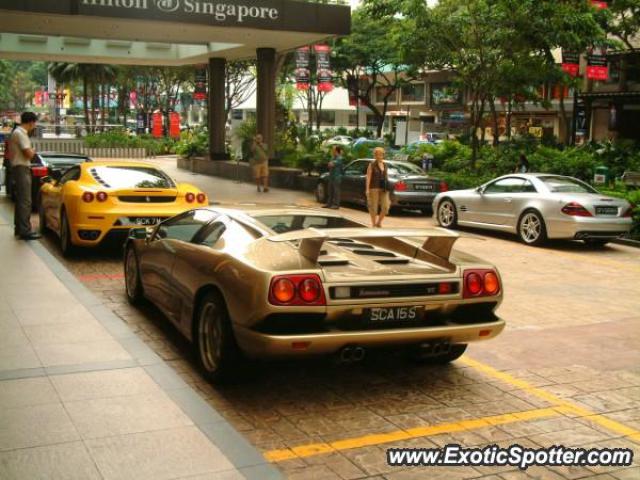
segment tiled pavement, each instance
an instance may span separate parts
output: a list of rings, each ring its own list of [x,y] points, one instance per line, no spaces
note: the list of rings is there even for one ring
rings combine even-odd
[[[0,432],[0,480],[63,479],[151,479],[205,478],[242,479],[280,478],[279,473],[214,410],[208,405],[116,316],[106,308],[38,243],[31,245],[13,238],[13,227],[0,215]],[[3,200],[1,215],[8,212]]]
[[[203,380],[194,366],[190,347],[151,306],[136,310],[126,303],[122,286],[122,265],[117,253],[90,251],[64,265],[98,297],[105,308],[116,313],[148,345],[232,425],[279,467],[291,479],[419,478],[552,479],[561,478],[640,479],[639,459],[631,468],[611,467],[535,467],[523,472],[513,468],[477,467],[443,468],[400,468],[387,466],[385,450],[388,446],[435,447],[454,442],[467,446],[519,444],[546,447],[561,443],[568,447],[589,446],[634,448],[637,454],[640,425],[640,251],[615,245],[598,252],[578,244],[556,243],[545,249],[527,248],[505,235],[482,235],[483,239],[462,238],[457,247],[492,261],[500,268],[505,284],[506,298],[498,313],[509,322],[504,334],[490,342],[472,345],[463,359],[448,367],[415,366],[395,357],[374,357],[360,365],[347,368],[322,361],[277,363],[257,367],[254,377],[247,383],[215,388]],[[274,190],[267,195],[255,193],[254,187],[178,171],[170,159],[156,160],[177,179],[194,183],[207,191],[213,200],[229,200],[314,203],[310,195]],[[388,219],[388,226],[426,226],[432,221],[416,215],[406,214]],[[382,434],[405,435],[403,440],[381,444]],[[346,214],[366,221],[366,212],[344,208]],[[43,243],[57,256],[55,241],[51,237]],[[109,429],[108,425],[95,425],[94,429]]]

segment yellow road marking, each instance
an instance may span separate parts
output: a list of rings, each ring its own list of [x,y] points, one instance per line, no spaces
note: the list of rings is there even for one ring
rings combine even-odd
[[[572,402],[561,398],[549,392],[533,386],[527,382],[516,378],[509,374],[500,371],[494,368],[467,357],[463,357],[458,361],[474,369],[494,378],[517,387],[522,390],[546,401],[555,406],[558,412],[587,418],[612,432],[626,437],[640,444],[640,431],[575,404]]]
[[[479,418],[430,426],[421,427],[378,434],[373,434],[326,443],[321,443],[302,445],[287,449],[273,450],[265,452],[264,456],[268,461],[273,463],[298,458],[303,458],[352,449],[436,435],[446,433],[471,430],[489,426],[501,425],[523,421],[550,417],[560,415],[557,408],[543,408],[527,411]]]

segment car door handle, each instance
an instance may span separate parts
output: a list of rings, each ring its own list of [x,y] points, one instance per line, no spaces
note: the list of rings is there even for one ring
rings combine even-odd
[[[504,201],[506,203],[510,203],[512,202],[512,198],[505,198]]]

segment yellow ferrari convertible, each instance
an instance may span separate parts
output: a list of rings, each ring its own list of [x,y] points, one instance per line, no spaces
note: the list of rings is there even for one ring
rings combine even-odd
[[[191,184],[177,184],[163,171],[149,163],[107,161],[78,164],[56,178],[46,176],[40,191],[39,209],[40,227],[42,233],[51,230],[59,235],[63,254],[69,255],[76,246],[93,247],[103,243],[114,242],[124,243],[132,227],[153,226],[168,218],[195,207],[208,205],[207,195]]]

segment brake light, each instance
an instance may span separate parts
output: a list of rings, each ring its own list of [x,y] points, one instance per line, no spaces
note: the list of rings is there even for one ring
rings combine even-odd
[[[107,201],[108,197],[107,193],[101,191],[96,194],[96,200],[99,202],[103,202]]]
[[[301,275],[286,275],[274,277],[271,281],[269,292],[269,301],[272,305],[289,306],[317,306],[326,305],[326,301],[322,283],[318,275],[312,274],[305,274]]]
[[[406,190],[408,189],[407,184],[403,181],[399,181],[399,182],[395,184],[394,190],[400,192],[408,191]]]
[[[500,291],[500,281],[497,273],[493,270],[468,270],[464,272],[464,285],[463,298],[474,298],[492,296],[497,295]]]
[[[633,215],[633,211],[635,210],[636,206],[636,205],[632,203],[623,215],[623,217],[632,217]]]
[[[440,192],[445,192],[449,191],[449,189],[448,185],[445,181],[441,181],[439,185]]]
[[[564,214],[571,216],[587,217],[591,217],[593,216],[585,207],[580,204],[576,202],[571,202],[563,207],[561,210]]]
[[[49,171],[48,172],[48,167],[44,166],[36,166],[31,168],[33,176],[36,177],[44,177],[48,175]]]
[[[85,192],[84,192],[82,196],[82,200],[87,203],[89,203],[93,201],[94,199],[94,194],[91,192],[87,192],[89,191]]]
[[[204,204],[206,201],[206,195],[203,193],[198,193],[196,197],[198,203]]]
[[[193,203],[196,199],[196,195],[190,192],[185,195],[185,199],[187,202],[188,203]]]
[[[441,295],[451,294],[453,290],[453,285],[450,283],[440,283],[438,287],[438,293]]]

